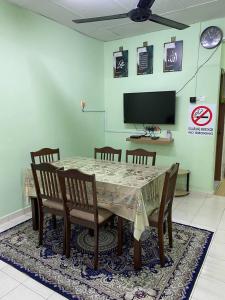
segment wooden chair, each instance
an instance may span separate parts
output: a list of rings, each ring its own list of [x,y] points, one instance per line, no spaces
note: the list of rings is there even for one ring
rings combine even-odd
[[[164,235],[167,222],[168,228],[169,245],[172,249],[173,244],[172,241],[172,207],[178,170],[180,165],[177,163],[173,164],[169,171],[166,172],[165,177],[160,205],[159,209],[156,212],[149,216],[149,225],[158,229],[158,239],[159,251],[160,263],[163,268],[164,264]],[[123,219],[120,217],[118,217],[118,255],[122,255],[122,235]],[[140,242],[134,241],[140,245],[138,245],[139,251],[141,251]]]
[[[44,213],[50,213],[54,215],[64,216],[64,209],[62,197],[60,189],[57,171],[59,169],[48,163],[44,163],[40,164],[31,164],[32,171],[34,180],[37,197],[38,204],[39,224],[39,245],[43,245],[43,229]],[[65,238],[64,240],[63,254],[65,252]],[[62,168],[59,170],[64,170]]]
[[[76,169],[73,170],[61,171],[58,172],[60,185],[61,188],[65,211],[65,221],[66,243],[66,258],[70,257],[70,245],[71,227],[71,223],[79,224],[88,228],[94,232],[94,268],[97,269],[98,267],[98,261],[99,227],[110,219],[113,215],[111,212],[105,209],[97,207],[97,199],[96,184],[95,175],[87,175]]]
[[[60,160],[60,155],[59,148],[54,149],[48,148],[43,148],[39,150],[34,152],[31,152],[31,159],[33,164],[36,164],[36,159],[38,163],[50,163],[57,160]],[[35,198],[31,198],[32,213],[33,227],[34,230],[37,230],[39,225],[38,222],[36,215],[36,211],[38,210],[37,205],[36,199]],[[56,227],[56,219],[55,215],[52,215],[52,216],[54,227]]]
[[[56,149],[44,148],[34,152],[29,153],[31,154],[31,159],[33,164],[35,164],[37,159],[39,163],[49,163],[58,160],[60,160],[60,155],[59,148]]]
[[[176,183],[179,166],[178,162],[177,164],[173,164],[169,171],[166,172],[160,207],[158,211],[149,216],[149,225],[158,229],[158,239],[159,251],[160,261],[162,268],[164,265],[164,228],[166,228],[166,222],[168,226],[169,247],[170,245],[171,249],[173,245],[172,236],[172,207],[175,190]]]
[[[94,156],[95,160],[97,158],[97,154],[101,154],[100,155],[101,160],[106,160],[113,161],[115,160],[115,156],[118,156],[118,162],[121,162],[122,149],[118,149],[118,150],[111,147],[106,146],[106,147],[99,148],[95,148],[94,151]]]
[[[132,156],[132,163],[135,164],[140,164],[147,165],[148,163],[148,158],[152,158],[151,163],[153,167],[155,165],[156,157],[156,152],[150,152],[146,150],[142,149],[136,149],[134,150],[126,150],[126,161],[128,164],[129,158],[129,156]]]

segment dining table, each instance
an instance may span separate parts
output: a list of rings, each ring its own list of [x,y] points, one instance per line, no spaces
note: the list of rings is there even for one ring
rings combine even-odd
[[[147,165],[142,165],[111,161],[90,158],[86,157],[76,156],[56,161],[51,163],[59,168],[63,167],[64,170],[73,169],[78,169],[83,172],[89,174],[95,174],[96,180],[98,207],[104,208],[119,216],[132,222],[133,224],[134,248],[134,268],[138,270],[141,266],[141,245],[140,240],[142,234],[149,225],[148,217],[158,209],[159,209],[165,175],[169,167],[163,167]],[[33,226],[34,230],[38,230],[38,210],[35,187],[32,173],[30,168],[26,168],[24,175],[24,196],[31,201]]]

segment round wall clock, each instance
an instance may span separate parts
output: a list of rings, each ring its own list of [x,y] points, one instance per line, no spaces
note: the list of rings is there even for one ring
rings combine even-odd
[[[200,39],[201,44],[204,48],[208,49],[212,49],[217,47],[222,41],[223,37],[223,33],[221,29],[219,27],[215,26],[211,26],[207,28],[202,32]]]

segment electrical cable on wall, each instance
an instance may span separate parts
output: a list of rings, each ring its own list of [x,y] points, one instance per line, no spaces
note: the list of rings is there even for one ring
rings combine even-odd
[[[178,90],[176,94],[178,94],[193,80],[196,76],[202,67],[208,62],[209,62],[214,55],[217,51],[219,47],[219,45],[211,54],[206,61],[201,64],[197,69],[196,71],[190,79],[184,84],[182,88]]]

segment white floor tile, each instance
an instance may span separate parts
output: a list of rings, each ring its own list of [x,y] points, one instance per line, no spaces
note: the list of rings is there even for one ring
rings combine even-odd
[[[29,277],[25,274],[21,272],[9,265],[5,266],[2,270],[2,272],[6,273],[8,275],[14,279],[20,282],[21,283],[22,283],[28,279]]]
[[[4,223],[4,224],[0,226],[0,233],[5,231],[10,228],[9,225],[8,221],[7,223]]]
[[[5,267],[7,266],[7,264],[1,260],[0,261],[0,270]]]
[[[180,199],[175,201],[176,204],[175,209],[173,207],[173,220],[176,222],[183,223],[188,225],[192,225],[191,224],[194,218],[198,213],[200,209],[203,205],[206,198],[206,194],[203,195],[199,193],[193,193],[185,197],[177,198],[174,199]]]
[[[68,299],[59,294],[54,292],[49,298],[46,299],[51,300],[63,300]]]
[[[218,228],[218,230],[225,230],[225,210],[221,218]]]
[[[9,221],[9,226],[12,227],[17,225],[28,220],[29,219],[30,219],[29,215],[22,215],[24,216],[20,216],[14,219]]]
[[[212,242],[209,249],[208,254],[208,256],[221,260],[225,260],[225,244],[218,243]]]
[[[225,283],[215,280],[211,278],[209,279],[202,276],[200,276],[196,284],[192,297],[197,300],[220,300],[225,299]]]
[[[222,200],[221,197],[216,196],[206,198],[202,206],[194,218],[193,217],[192,225],[195,226],[215,231],[218,227],[223,215],[223,213],[225,209],[225,201]]]
[[[9,276],[1,271],[0,272],[0,298],[7,294],[8,293],[13,290],[20,285],[20,283]]]
[[[26,300],[41,300],[45,299],[41,296],[37,294],[31,290],[22,285],[20,285],[20,286],[10,292],[5,296],[1,299],[4,300],[13,300],[17,299]]]
[[[184,197],[174,197],[173,202],[173,210],[174,210],[179,206],[182,201],[183,201]]]
[[[26,214],[22,216],[21,216],[9,221],[4,223],[5,224],[0,225],[0,233],[4,231],[21,223],[30,219],[30,214]]]
[[[40,295],[45,299],[51,296],[54,292],[54,291],[50,289],[36,281],[31,278],[28,278],[24,283],[23,281],[23,285]]]
[[[218,243],[220,243],[225,244],[225,230],[217,230],[214,235],[213,240],[213,242]]]
[[[207,256],[207,257],[204,263],[203,267],[201,271],[201,275],[205,277],[203,278],[208,278],[208,279],[212,278],[216,280],[221,281],[225,283],[225,271],[224,273],[225,267],[225,260],[220,260],[210,256]]]

